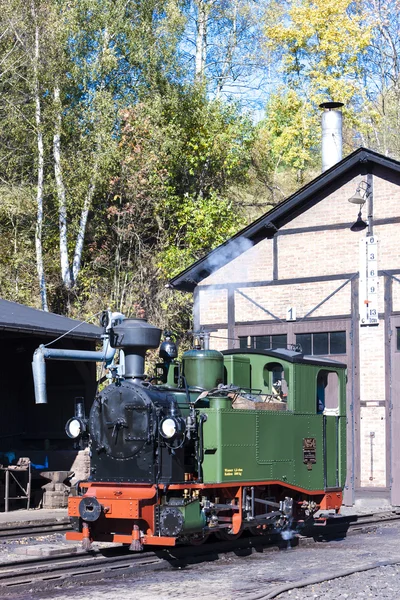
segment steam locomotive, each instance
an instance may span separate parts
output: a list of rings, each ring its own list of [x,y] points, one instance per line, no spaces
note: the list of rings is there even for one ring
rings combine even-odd
[[[141,551],[145,545],[173,546],[180,541],[200,543],[212,533],[223,539],[233,539],[248,529],[254,534],[284,529],[312,518],[320,511],[339,512],[346,473],[346,365],[324,358],[303,355],[299,348],[268,350],[235,349],[222,352],[209,349],[207,333],[196,336],[194,346],[178,362],[176,346],[169,337],[160,345],[160,362],[152,379],[144,375],[145,352],[159,346],[162,331],[143,320],[126,318],[121,314],[107,312],[103,318],[103,350],[96,352],[52,349],[41,346],[35,352],[33,363],[36,403],[46,402],[46,359],[105,361],[108,371],[109,383],[96,394],[88,420],[81,414],[71,417],[65,428],[71,438],[88,440],[91,456],[90,478],[75,485],[70,496],[68,509],[73,528],[66,538],[81,541],[83,548],[90,549],[92,540],[128,544],[132,551]]]

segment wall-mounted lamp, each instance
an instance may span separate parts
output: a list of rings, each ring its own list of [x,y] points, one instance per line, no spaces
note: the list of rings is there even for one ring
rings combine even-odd
[[[368,227],[367,223],[363,220],[361,214],[361,210],[360,210],[356,221],[350,228],[351,231],[356,232],[361,231]]]
[[[351,203],[358,205],[360,208],[357,218],[356,222],[350,227],[351,231],[356,232],[361,231],[368,227],[368,223],[365,222],[362,218],[362,208],[371,192],[370,191],[370,184],[365,181],[361,181],[358,185],[355,194],[347,200]]]

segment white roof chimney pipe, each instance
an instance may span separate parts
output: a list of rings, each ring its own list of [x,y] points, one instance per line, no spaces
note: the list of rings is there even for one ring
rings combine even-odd
[[[323,109],[322,118],[322,172],[324,172],[337,163],[342,159],[342,113],[340,109],[344,104],[340,102],[326,102],[319,105]]]

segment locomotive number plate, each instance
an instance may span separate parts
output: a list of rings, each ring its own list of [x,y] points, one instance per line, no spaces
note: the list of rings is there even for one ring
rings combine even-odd
[[[316,438],[303,438],[303,462],[306,464],[316,464]]]

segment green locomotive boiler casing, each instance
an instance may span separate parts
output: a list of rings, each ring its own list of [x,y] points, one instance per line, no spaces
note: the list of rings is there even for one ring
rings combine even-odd
[[[304,356],[298,353],[289,351],[242,352],[233,350],[224,352],[227,383],[241,384],[248,383],[246,387],[257,388],[264,394],[273,393],[273,376],[281,370],[286,382],[287,394],[278,406],[280,410],[258,410],[261,404],[255,403],[255,409],[234,408],[229,398],[209,397],[209,407],[201,410],[208,417],[204,425],[203,483],[207,484],[222,483],[227,484],[249,482],[275,482],[309,491],[318,490],[343,489],[346,476],[346,365],[327,359]],[[329,398],[326,391],[330,384]]]

